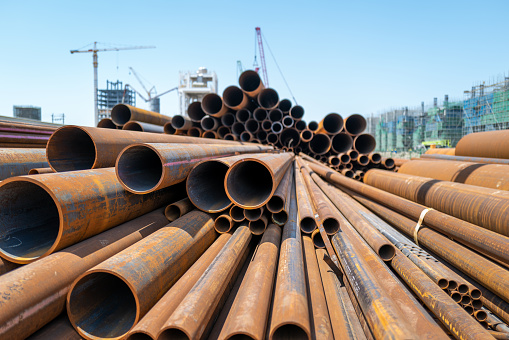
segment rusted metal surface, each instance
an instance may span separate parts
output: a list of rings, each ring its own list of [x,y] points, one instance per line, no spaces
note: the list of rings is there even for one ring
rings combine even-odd
[[[48,167],[44,167],[46,168],[35,168],[31,169],[28,173],[28,175],[42,174],[49,173],[54,173],[54,170]]]
[[[218,136],[216,131],[205,131],[202,135],[203,138],[214,139],[218,139]],[[240,139],[243,141],[249,142],[251,140],[244,140]]]
[[[37,261],[0,276],[0,290],[3,294],[0,298],[0,339],[23,339],[36,331],[55,318],[65,310],[66,295],[71,284],[82,273],[141,240],[167,224],[162,208],[132,220],[61,251],[57,252]]]
[[[366,128],[367,124],[366,120],[362,115],[358,114],[353,114],[349,116],[344,120],[344,128],[345,132],[351,135],[358,135],[362,133],[363,133]]]
[[[204,111],[202,110],[201,106],[201,102],[197,101],[196,102],[190,103],[187,110],[187,113],[190,119],[194,122],[200,122],[202,118],[206,115]]]
[[[249,221],[255,221],[261,218],[265,211],[265,207],[261,207],[259,208],[246,210],[245,208],[243,211],[244,217]]]
[[[424,153],[427,154],[437,154],[450,155],[454,156],[455,154],[455,148],[430,148]]]
[[[316,249],[316,255],[318,263],[325,296],[333,334],[335,339],[366,339],[366,338],[358,319],[345,287],[341,283],[336,275],[323,259],[327,252],[322,249]]]
[[[395,167],[395,163],[393,159],[391,158],[386,157],[382,157],[381,163],[385,169],[393,169]]]
[[[496,158],[509,159],[509,151],[507,147],[509,140],[509,131],[505,130],[500,130],[496,131],[490,131],[473,133],[463,136],[456,145],[455,155],[460,156]]]
[[[130,105],[124,104],[116,104],[112,109],[111,114],[111,118],[114,123],[119,126],[123,126],[125,124],[129,121],[133,121],[144,122],[148,123],[162,126],[166,123],[171,121],[171,117],[163,115],[159,113],[145,110]]]
[[[269,211],[273,213],[277,213],[281,211],[285,208],[286,200],[290,198],[287,196],[288,192],[288,188],[291,183],[293,176],[294,166],[289,166],[286,171],[276,190],[268,202],[266,206]]]
[[[7,260],[2,258],[0,258],[0,275],[2,275],[15,269],[21,266],[21,265]]]
[[[113,168],[24,176],[7,179],[0,184],[0,204],[6,211],[0,215],[0,229],[3,237],[0,241],[0,256],[17,263],[30,263],[53,252],[67,247],[113,227],[158,208],[167,203],[181,198],[185,195],[184,184],[169,188],[146,195],[136,195],[125,191],[117,180]]]
[[[228,86],[223,92],[223,100],[225,105],[231,109],[236,111],[244,108],[248,106],[249,102],[248,96],[237,86]]]
[[[289,219],[283,229],[277,277],[272,308],[272,315],[270,323],[269,336],[269,340],[278,339],[311,339],[311,329],[306,284],[304,261],[302,249],[302,240],[300,230],[297,219],[297,208],[295,190],[291,189]]]
[[[231,231],[235,223],[235,222],[229,215],[223,214],[217,217],[216,218],[214,224],[214,228],[217,232],[221,234],[226,233]]]
[[[244,209],[235,205],[232,205],[229,211],[229,214],[235,222],[241,222],[245,219],[244,210]]]
[[[325,243],[320,233],[320,231],[317,227],[311,234],[311,236],[310,236],[313,242],[315,247],[318,249],[324,249],[325,247]]]
[[[279,101],[279,96],[277,92],[273,89],[269,88],[266,88],[261,90],[257,97],[258,104],[264,109],[269,110],[276,109],[278,105]]]
[[[489,339],[490,334],[466,312],[458,305],[441,289],[422,272],[409,260],[402,253],[398,252],[397,256],[392,259],[391,265],[412,290],[426,305],[456,339]]]
[[[241,285],[219,336],[219,339],[228,339],[236,335],[244,335],[249,336],[253,339],[264,339],[265,335],[276,270],[281,238],[281,229],[274,225],[269,225],[262,237],[253,258],[250,263]]]
[[[509,159],[486,158],[482,157],[455,156],[438,154],[424,154],[420,156],[422,158],[431,160],[436,159],[445,160],[460,161],[480,163],[491,164],[509,164]]]
[[[47,168],[49,165],[46,159],[46,153],[44,149],[26,149],[22,148],[18,149],[7,148],[5,149],[0,149],[0,180],[4,180],[10,177],[25,175],[32,169],[37,168]]]
[[[267,203],[276,190],[293,158],[293,154],[289,153],[283,153],[279,154],[271,154],[245,155],[228,169],[224,182],[225,189],[230,200],[240,207],[247,209],[252,209],[260,207]]]
[[[410,161],[409,159],[393,158],[393,159],[395,166],[395,167],[399,167],[399,168],[404,164]]]
[[[324,229],[328,235],[332,235],[339,231],[340,225],[336,216],[337,214],[334,207],[333,207],[328,199],[312,179],[310,173],[309,169],[301,162],[297,160],[302,175],[311,199],[316,211],[322,221]]]
[[[27,340],[39,340],[56,339],[77,340],[81,340],[83,339],[72,326],[66,314],[62,313],[61,315],[41,329],[32,335],[27,338]]]
[[[69,171],[91,169],[109,167],[113,167],[120,152],[129,145],[139,143],[168,143],[219,144],[240,145],[241,143],[232,141],[218,140],[211,141],[207,139],[183,136],[178,136],[163,134],[159,134],[120,130],[109,130],[98,128],[74,126],[69,125],[61,128],[55,131],[48,142],[47,151],[47,158],[50,166],[56,171]]]
[[[461,243],[488,256],[493,259],[509,266],[509,255],[507,252],[509,245],[509,238],[499,234],[478,227],[472,224],[435,210],[427,211],[423,221],[425,225],[443,233]],[[322,165],[315,163],[309,163],[310,168],[323,178],[336,185],[342,186],[355,192],[363,195],[412,218],[417,221],[423,211],[426,207],[387,192],[342,176]]]
[[[302,236],[303,250],[303,254],[306,265],[307,286],[308,302],[310,306],[310,315],[311,333],[318,339],[334,339],[326,300],[322,281],[314,247],[313,242],[309,236]]]
[[[205,160],[195,165],[189,174],[186,183],[186,188],[188,196],[192,203],[198,208],[204,211],[214,213],[220,212],[230,207],[232,203],[226,193],[224,182],[229,167],[239,160],[245,157],[243,154],[236,156],[226,157],[210,160]]]
[[[67,295],[67,311],[72,324],[82,336],[88,339],[124,337],[127,333],[186,271],[216,239],[217,235],[213,227],[213,218],[208,214],[195,210],[154,233],[148,237],[89,270],[76,279],[71,286]]]
[[[214,93],[209,93],[202,98],[201,105],[203,111],[207,114],[213,117],[220,118],[230,110],[224,103],[223,99],[218,95]],[[202,121],[203,123],[203,118]]]
[[[172,222],[186,214],[195,208],[189,199],[190,198],[185,198],[183,199],[175,202],[169,205],[165,208],[164,213],[169,222]]]
[[[302,232],[309,234],[314,232],[316,230],[317,226],[315,219],[311,200],[303,178],[298,166],[297,162],[294,162],[294,174],[296,193],[298,212],[298,224]]]
[[[397,195],[426,206],[503,235],[509,236],[509,216],[506,212],[509,208],[509,192],[459,183],[435,180],[430,178],[383,171],[383,170],[372,169],[367,172],[364,178],[365,183],[383,190]]]
[[[203,130],[201,128],[197,127],[191,127],[187,132],[187,136],[194,137],[201,137],[203,133]]]
[[[162,126],[148,123],[135,121],[130,121],[123,125],[122,130],[126,130],[144,132],[160,133],[164,133],[164,127]]]
[[[501,190],[509,190],[509,174],[507,165],[493,164],[484,164],[469,162],[464,162],[432,160],[412,160],[401,165],[398,173],[423,177],[427,177],[438,180],[448,181],[483,187]]]
[[[111,118],[103,118],[98,122],[97,127],[101,128],[116,129],[118,128],[116,124],[114,124]]]
[[[198,339],[202,337],[206,328],[215,318],[216,307],[220,302],[221,298],[226,290],[229,282],[237,268],[243,265],[243,256],[248,250],[250,241],[252,236],[248,229],[244,226],[240,226],[234,233],[212,262],[207,269],[165,323],[158,337],[160,340],[179,338]]]
[[[171,124],[175,130],[189,130],[192,126],[193,128],[193,124],[192,120],[188,119],[184,116],[180,115],[176,115],[172,117]]]
[[[151,309],[129,333],[127,337],[128,340],[136,340],[145,335],[153,339],[157,339],[158,335],[166,322],[180,304],[185,297],[197,282],[231,237],[231,233],[226,233],[219,236],[217,239],[203,254]]]
[[[212,131],[217,130],[217,129],[220,125],[220,119],[212,116],[205,116],[201,121],[201,126],[204,131]]]
[[[304,129],[300,134],[301,141],[306,143],[312,140],[314,135],[314,133],[308,129]]]
[[[156,191],[178,183],[184,181],[195,165],[204,160],[218,157],[231,156],[241,153],[260,153],[272,150],[271,146],[253,145],[240,146],[218,145],[184,145],[165,143],[141,143],[128,146],[121,151],[117,159],[115,167],[117,178],[122,185],[126,190],[136,194],[144,194]]]
[[[263,234],[268,226],[269,220],[269,218],[267,214],[263,214],[259,219],[253,221],[249,221],[248,225],[249,227],[250,232],[254,235],[259,235]]]
[[[338,133],[343,129],[344,123],[343,119],[340,114],[334,113],[329,113],[318,123],[318,127],[315,133],[321,133],[330,135],[334,135]]]
[[[256,98],[261,91],[265,88],[260,77],[257,72],[250,70],[242,72],[239,78],[239,84],[241,88],[248,96],[252,98]]]

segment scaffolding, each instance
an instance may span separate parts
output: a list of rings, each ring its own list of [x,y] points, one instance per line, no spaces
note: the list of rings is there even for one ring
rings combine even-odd
[[[116,82],[108,81],[107,79],[107,89],[98,89],[98,121],[104,118],[111,118],[111,109],[116,105],[120,103],[136,106],[136,93],[128,88],[127,85],[124,89],[123,83],[118,80]]]

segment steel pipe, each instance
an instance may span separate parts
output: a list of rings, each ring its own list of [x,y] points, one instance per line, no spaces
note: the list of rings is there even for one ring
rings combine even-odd
[[[280,154],[264,154],[244,156],[229,168],[224,181],[224,185],[229,199],[237,205],[243,208],[252,209],[260,207],[267,203],[274,193],[277,188],[293,158],[293,154],[286,153]]]
[[[241,88],[248,96],[252,98],[256,98],[261,91],[265,88],[260,77],[257,72],[251,70],[247,70],[242,73],[239,78],[239,84]]]
[[[229,215],[223,214],[215,218],[214,225],[214,229],[220,234],[227,233],[231,231],[235,223],[232,218]]]
[[[169,205],[165,208],[164,213],[169,222],[172,222],[176,220],[191,211],[195,208],[189,199],[190,198],[185,198],[183,199],[175,202]]]
[[[308,143],[306,142],[310,142],[313,138],[314,135],[312,131],[311,133],[311,130],[305,129],[307,130],[303,130],[300,135],[302,141]]]
[[[237,141],[238,139],[239,138],[235,135],[231,133],[229,133],[224,136],[224,140],[226,140]]]
[[[287,169],[277,188],[272,196],[267,203],[266,208],[272,213],[277,213],[283,210],[285,207],[288,195],[288,188],[292,182],[294,166],[292,165],[287,168]]]
[[[294,120],[293,118],[289,116],[284,116],[282,120],[282,125],[286,128],[291,128],[294,124]]]
[[[273,89],[269,88],[264,88],[266,89],[261,90],[257,97],[258,101],[258,103],[263,109],[270,110],[274,109],[278,106],[279,100],[279,96],[277,92]]]
[[[226,135],[231,133],[231,129],[228,127],[224,126],[220,126],[217,130],[217,135],[219,138],[220,139],[224,139],[224,138]],[[226,114],[225,116],[222,117],[226,117]]]
[[[218,136],[216,131],[208,130],[210,131],[205,131],[202,136],[202,138],[214,139],[218,139]]]
[[[240,141],[245,142],[254,142],[254,138],[253,134],[247,131],[245,131],[241,133],[239,137]]]
[[[237,135],[235,136],[240,136],[242,132],[246,131],[245,130],[245,126],[244,123],[238,122],[237,122],[233,124],[231,128],[232,134]]]
[[[253,113],[253,118],[257,121],[261,123],[262,122],[268,118],[268,114],[267,110],[264,109],[259,107],[260,108],[256,108]]]
[[[306,129],[307,127],[307,126],[306,122],[302,120],[299,120],[295,122],[295,127],[298,131],[302,131]]]
[[[252,133],[250,134],[254,134],[259,131],[260,126],[259,122],[257,120],[253,119],[249,119],[249,120],[245,122],[245,127],[246,131]]]
[[[367,124],[366,120],[362,115],[358,114],[353,114],[349,116],[344,120],[344,128],[345,132],[351,135],[358,135],[362,133],[363,133],[366,128]]]
[[[359,155],[358,151],[357,151],[353,149],[347,151],[347,155],[349,156],[351,161],[356,161]]]
[[[98,122],[97,127],[100,128],[117,129],[117,125],[113,123],[112,119],[110,118],[103,118]]]
[[[371,152],[373,153],[368,154],[369,160],[374,164],[380,164],[382,160],[382,158],[381,154],[375,152]]]
[[[292,104],[290,100],[288,99],[283,99],[279,102],[278,107],[281,111],[285,112],[285,113],[290,111],[292,107]]]
[[[220,120],[222,125],[226,127],[230,127],[236,122],[236,118],[234,113],[229,112],[222,116]]]
[[[330,150],[331,146],[332,145],[331,140],[327,134],[317,133],[313,135],[313,137],[309,143],[309,149],[314,153],[318,155],[322,155],[326,153]]]
[[[329,113],[319,122],[318,127],[316,130],[316,133],[321,133],[329,135],[334,135],[340,132],[343,128],[343,119],[340,114],[334,113]],[[312,131],[314,130],[310,128]]]
[[[43,258],[32,264],[26,265],[4,275],[0,276],[0,290],[5,294],[9,294],[10,298],[2,301],[2,308],[0,308],[0,337],[4,339],[24,339],[55,318],[65,310],[66,295],[72,282],[84,272],[148,236],[168,223],[162,209],[158,209],[72,246]]]
[[[220,125],[220,119],[212,116],[205,116],[201,121],[201,126],[204,131],[213,131],[217,130]]]
[[[123,126],[129,121],[135,121],[148,123],[162,126],[166,123],[171,121],[171,117],[163,115],[159,113],[145,110],[130,105],[124,104],[117,104],[112,108],[111,113],[111,118],[114,123],[119,126]]]
[[[393,169],[395,167],[395,163],[393,159],[392,158],[382,157],[381,162],[382,165],[387,169]]]
[[[266,119],[261,122],[261,126],[262,130],[267,131],[265,132],[270,132],[272,127],[272,122],[268,119]]]
[[[258,219],[253,221],[249,221],[248,225],[250,232],[254,235],[261,235],[264,233],[267,228],[269,222],[268,220],[268,216],[269,215],[265,214]]]
[[[353,140],[351,136],[349,134],[345,133],[338,133],[332,137],[332,150],[336,153],[344,153],[351,149],[353,146]]]
[[[280,133],[279,138],[281,145],[294,148],[297,147],[300,143],[300,135],[299,133],[296,129],[292,128],[286,128]]]
[[[370,161],[368,156],[364,154],[360,154],[357,159],[357,163],[361,166],[366,166],[368,165]]]
[[[245,146],[207,145],[182,145],[166,143],[143,143],[131,145],[122,150],[117,159],[115,170],[117,178],[121,185],[127,190],[136,194],[144,194],[156,191],[178,183],[184,181],[194,166],[203,160],[218,157],[231,156],[237,153],[253,153],[269,151],[272,147],[251,145]]]
[[[49,165],[46,159],[46,153],[44,149],[30,149],[0,149],[0,181],[15,176],[27,175],[31,169],[38,168],[47,168]]]
[[[229,108],[225,105],[223,99],[218,95],[214,93],[209,93],[202,98],[201,105],[203,111],[207,114],[213,117],[219,118],[228,112],[229,112]]]
[[[296,105],[291,108],[289,113],[292,118],[296,120],[301,120],[304,115],[305,111],[303,107],[299,105]],[[281,110],[284,111],[285,113],[285,110]]]
[[[265,208],[263,207],[259,207],[261,208],[252,209],[246,210],[248,209],[243,209],[243,213],[246,220],[247,219],[249,221],[255,221],[261,218],[265,211]]]
[[[293,174],[292,174],[289,179],[289,183],[287,188],[286,197],[289,198],[285,200],[285,204],[283,209],[281,211],[272,214],[272,221],[276,224],[280,226],[283,226],[288,220],[290,211],[290,207],[291,203],[289,199],[291,195],[291,191],[294,190]],[[293,168],[293,164],[289,166]]]
[[[277,109],[273,109],[269,111],[268,116],[270,121],[274,123],[275,122],[280,122],[283,118],[283,113],[281,110]]]
[[[201,102],[197,101],[189,104],[187,111],[188,117],[194,122],[200,123],[201,119],[205,117],[206,113],[202,110],[202,107]]]
[[[163,127],[163,130],[165,134],[173,135],[177,134],[177,130],[171,125],[171,122],[167,122]]]
[[[463,136],[457,143],[455,151],[455,155],[460,156],[477,157],[498,158],[509,159],[509,152],[507,146],[509,142],[509,132],[506,130],[498,130],[496,131],[490,131],[473,133]]]
[[[374,137],[372,135],[368,134],[361,134],[356,136],[353,142],[353,146],[355,150],[362,154],[367,154],[372,153],[376,146],[376,141]]]
[[[214,241],[217,237],[213,227],[213,218],[207,214],[196,210],[187,214],[122,252],[101,263],[78,277],[71,286],[67,295],[67,311],[71,322],[80,334],[87,339],[124,337],[127,333],[186,271]]]
[[[279,139],[277,134],[272,132],[267,134],[267,142],[272,145],[275,145],[278,141]]]
[[[179,130],[187,130],[193,127],[193,121],[192,121],[181,115],[176,115],[172,117],[171,124],[174,129]]]
[[[427,159],[436,159],[447,160],[460,161],[480,163],[489,164],[509,164],[509,159],[486,158],[478,157],[453,156],[449,155],[437,154],[423,154],[419,157]]]
[[[236,112],[236,121],[242,123],[246,122],[247,120],[251,118],[251,112],[247,109],[241,109]]]
[[[308,129],[312,131],[313,132],[317,133],[317,131],[319,128],[319,124],[315,121],[310,121],[308,124]]]
[[[306,188],[306,185],[303,178],[298,166],[297,162],[294,162],[294,173],[296,193],[297,202],[298,210],[298,224],[302,232],[309,234],[314,232],[318,228],[315,220],[315,215],[311,201],[311,199]]]
[[[268,135],[266,131],[262,130],[259,130],[256,135],[257,139],[263,144],[265,143],[267,139],[267,135]]]
[[[122,130],[136,131],[143,132],[160,133],[164,133],[164,128],[163,126],[147,123],[135,121],[130,121],[123,125]]]
[[[455,154],[455,148],[430,148],[424,153],[427,154],[439,154],[450,155],[454,156]]]
[[[229,211],[229,214],[235,222],[241,222],[245,219],[244,210],[244,209],[235,205],[232,205]]]
[[[56,339],[77,340],[81,340],[83,339],[78,333],[72,326],[65,312],[61,314],[61,315],[27,338],[27,340],[39,340]]]
[[[0,184],[0,205],[11,213],[0,215],[0,226],[3,237],[0,241],[0,255],[10,261],[23,264],[32,262],[40,258],[81,241],[162,206],[169,201],[180,199],[184,194],[183,186],[174,187],[146,195],[135,195],[125,191],[117,180],[113,168],[68,172],[64,173],[33,175],[7,179]]]
[[[249,100],[245,93],[237,86],[228,86],[223,92],[223,100],[225,105],[229,108],[236,111],[245,108],[249,104]]]

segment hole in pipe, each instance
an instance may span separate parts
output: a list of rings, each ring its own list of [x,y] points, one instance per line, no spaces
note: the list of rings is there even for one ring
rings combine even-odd
[[[123,125],[127,123],[127,122],[131,120],[131,113],[130,108],[123,104],[118,104],[113,107],[113,108],[111,112],[111,117],[113,122],[118,125]]]
[[[308,233],[312,233],[317,227],[317,225],[315,219],[311,217],[305,217],[301,219],[300,223],[300,227],[303,232]]]
[[[244,160],[231,168],[226,180],[226,187],[230,197],[240,206],[245,207],[254,207],[259,206],[266,202],[270,197],[273,191],[273,180],[271,172],[262,164],[260,162],[253,160]]]
[[[289,324],[285,325],[283,325],[277,328],[273,334],[273,335],[272,339],[279,340],[277,339],[282,339],[303,340],[307,340],[308,338],[307,334],[306,333],[302,328],[297,325]]]
[[[96,155],[96,151],[95,146],[90,136],[84,131],[76,127],[66,127],[55,131],[48,141],[47,150],[47,154],[48,160],[51,165],[57,172],[81,170],[91,169],[95,161]]]
[[[117,164],[117,174],[122,183],[132,190],[140,193],[145,192],[154,188],[157,186],[162,177],[163,167],[161,160],[155,151],[145,146],[135,146],[125,150],[119,158]]]
[[[186,186],[188,195],[193,204],[200,209],[209,212],[219,212],[229,207],[231,202],[226,193],[224,187],[224,180],[228,170],[228,166],[220,162],[212,160],[196,165],[190,173],[187,180]]]

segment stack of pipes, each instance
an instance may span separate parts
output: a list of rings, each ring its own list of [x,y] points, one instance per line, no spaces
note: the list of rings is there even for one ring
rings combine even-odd
[[[59,127],[57,126],[33,122],[19,121],[14,122],[12,121],[0,119],[0,148],[45,148],[48,140],[53,132]]]

